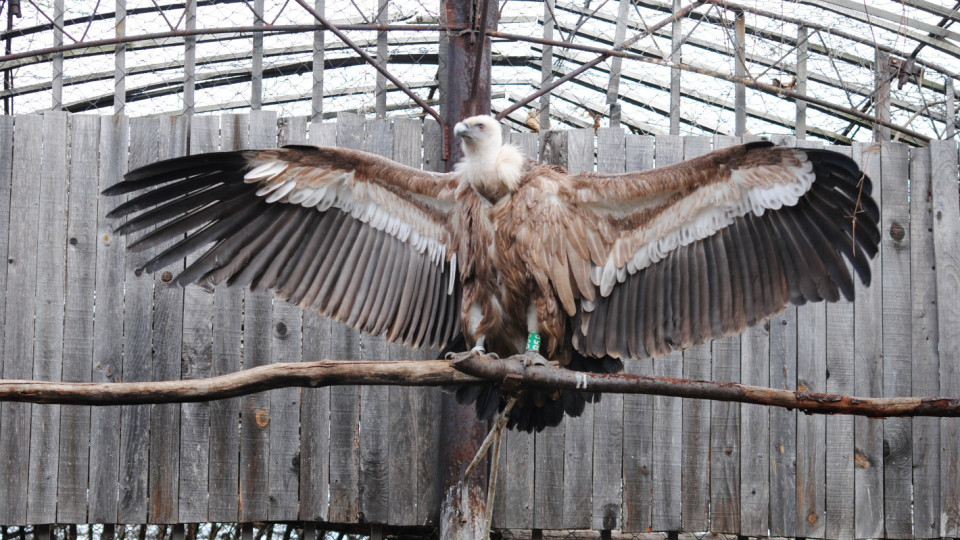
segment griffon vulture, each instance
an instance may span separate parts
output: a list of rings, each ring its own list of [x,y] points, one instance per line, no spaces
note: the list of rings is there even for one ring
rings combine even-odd
[[[552,360],[572,369],[605,372],[621,370],[621,359],[644,359],[740,332],[783,311],[788,304],[854,297],[851,266],[865,285],[870,281],[869,261],[879,249],[878,207],[870,197],[871,183],[851,159],[830,151],[778,147],[764,141],[728,148],[681,163],[644,172],[569,174],[560,167],[538,164],[503,142],[498,122],[482,115],[456,124],[454,134],[462,138],[463,158],[450,173],[426,172],[361,151],[303,146],[202,154],[163,161],[126,173],[125,180],[105,191],[110,196],[146,190],[114,209],[108,217],[127,219],[116,228],[122,234],[146,231],[129,249],[146,249],[175,238],[183,238],[144,265],[153,272],[199,249],[203,253],[175,279],[176,283],[221,283],[275,291],[281,298],[361,330],[412,346],[458,347],[503,356],[526,353],[526,360]],[[564,413],[578,416],[594,394],[569,392],[523,394],[511,413],[509,424],[528,431],[559,423]],[[475,401],[479,415],[489,418],[504,402],[490,386],[458,389],[461,401]]]

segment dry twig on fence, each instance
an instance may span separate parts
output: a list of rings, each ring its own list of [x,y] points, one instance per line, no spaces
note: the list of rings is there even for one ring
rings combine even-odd
[[[100,383],[51,382],[28,380],[0,380],[0,401],[84,405],[112,405],[209,401],[234,397],[285,387],[314,387],[344,385],[438,386],[457,384],[479,384],[485,382],[543,388],[584,389],[605,393],[644,394],[736,402],[796,409],[809,414],[845,414],[871,417],[910,416],[960,417],[960,398],[910,397],[868,398],[760,387],[731,382],[718,382],[622,374],[606,375],[577,372],[549,366],[524,366],[520,361],[512,359],[484,360],[472,356],[452,363],[444,360],[424,361],[323,361],[273,364],[210,378],[173,381]]]

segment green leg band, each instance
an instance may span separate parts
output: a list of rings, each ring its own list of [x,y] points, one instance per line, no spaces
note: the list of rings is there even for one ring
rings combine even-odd
[[[528,333],[526,348],[527,351],[539,352],[541,341],[540,335],[537,333]]]

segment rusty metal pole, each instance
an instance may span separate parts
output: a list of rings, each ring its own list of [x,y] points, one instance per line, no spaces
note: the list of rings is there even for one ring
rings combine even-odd
[[[441,10],[445,24],[464,24],[470,29],[462,32],[447,32],[441,37],[443,55],[439,78],[440,82],[444,137],[449,149],[446,161],[446,169],[450,171],[461,156],[460,141],[452,136],[454,125],[464,118],[480,114],[489,114],[491,105],[491,47],[484,30],[496,30],[498,16],[497,3],[486,0],[441,0]],[[459,485],[465,469],[479,449],[488,430],[488,424],[478,420],[472,406],[460,406],[452,395],[445,393],[442,397],[439,454],[443,502],[440,525],[442,538],[475,539],[484,522],[485,491],[487,482],[487,467],[481,466],[467,478],[464,485]]]
[[[440,0],[445,25],[466,25],[468,29],[461,32],[448,32],[443,37],[446,42],[446,54],[443,63],[440,84],[443,91],[441,113],[444,119],[445,135],[450,134],[450,152],[446,168],[450,171],[461,156],[460,142],[452,137],[453,126],[464,118],[480,114],[490,114],[491,89],[490,82],[491,56],[490,41],[485,36],[485,30],[480,28],[481,20],[485,19],[487,30],[496,31],[498,21],[497,3],[486,0]],[[483,18],[482,11],[485,6],[488,15]],[[477,54],[478,47],[482,48],[482,54]]]

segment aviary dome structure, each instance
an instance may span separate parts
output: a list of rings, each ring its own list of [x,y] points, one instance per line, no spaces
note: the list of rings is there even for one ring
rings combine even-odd
[[[921,145],[930,139],[947,138],[956,132],[956,83],[960,53],[960,33],[953,28],[960,5],[951,1],[904,0],[862,3],[848,0],[813,0],[778,2],[679,1],[513,0],[501,2],[493,44],[492,92],[494,113],[516,108],[505,116],[520,131],[562,126],[586,127],[621,124],[639,133],[797,135],[843,143],[889,137]],[[283,116],[334,117],[339,110],[396,116],[422,116],[423,110],[297,2],[232,1],[144,2],[7,2],[3,100],[6,113],[62,109],[74,112],[124,113],[131,116],[275,109]],[[428,104],[442,103],[441,71],[445,68],[445,33],[473,30],[446,25],[441,3],[418,0],[330,0],[308,4]],[[630,45],[539,98],[530,100],[529,95],[627,41]]]

